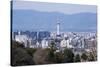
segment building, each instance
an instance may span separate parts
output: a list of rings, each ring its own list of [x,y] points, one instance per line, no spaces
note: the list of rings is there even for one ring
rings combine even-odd
[[[25,47],[29,47],[29,45],[28,36],[26,35],[21,35],[20,31],[19,30],[18,35],[15,36],[15,41],[19,42],[20,43],[24,44]]]
[[[44,38],[41,43],[42,48],[48,48],[49,46],[48,40]]]

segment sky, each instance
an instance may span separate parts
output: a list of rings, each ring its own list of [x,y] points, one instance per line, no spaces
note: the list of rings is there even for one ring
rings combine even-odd
[[[26,1],[13,1],[13,30],[40,30],[40,29],[44,30],[55,31],[56,29],[56,27],[57,19],[61,20],[60,23],[61,23],[60,28],[62,28],[62,31],[72,31],[70,30],[74,31],[76,30],[77,31],[88,31],[88,30],[92,31],[96,31],[97,27],[97,6],[95,5],[83,5],[75,4],[59,3],[52,3],[42,2]]]
[[[73,14],[77,13],[86,12],[96,13],[97,11],[97,6],[93,5],[85,5],[73,4],[59,3],[60,4],[56,3],[50,3],[40,2],[26,1],[13,1],[13,9],[16,10],[35,10],[45,12],[58,12],[66,14]]]

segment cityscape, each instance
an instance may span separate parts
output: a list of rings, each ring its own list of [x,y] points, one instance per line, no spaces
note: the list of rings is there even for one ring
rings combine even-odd
[[[97,39],[96,32],[60,32],[60,23],[57,23],[57,28],[56,32],[42,31],[36,32],[38,31],[29,32],[31,31],[21,31],[13,32],[12,39],[21,43],[24,43],[24,45],[27,49],[27,47],[32,48],[50,48],[50,44],[51,42],[55,42],[55,46],[57,49],[58,50],[63,50],[65,48],[73,48],[75,50],[76,48],[76,52],[79,52],[83,50],[83,51],[87,51],[87,50],[91,52],[92,49],[96,49],[94,50],[98,49],[95,47],[97,47],[96,43],[97,45]]]
[[[63,22],[59,20],[63,20],[63,17],[59,16],[57,16],[54,22],[53,27],[51,23],[52,29],[53,30],[47,29],[49,30],[45,29],[50,27],[49,26],[51,25],[47,25],[47,27],[43,26],[45,27],[41,29],[41,27],[44,24],[38,24],[41,26],[39,27],[38,28],[39,30],[34,30],[34,29],[35,25],[34,24],[36,23],[34,23],[30,25],[34,25],[34,27],[31,27],[31,29],[28,29],[24,30],[19,28],[24,27],[24,23],[23,26],[21,23],[19,27],[15,26],[18,28],[15,30],[14,29],[14,25],[11,27],[13,28],[11,34],[12,32],[11,41],[12,41],[11,48],[11,65],[14,66],[32,65],[48,64],[65,63],[83,62],[96,61],[97,61],[97,33],[96,28],[90,30],[90,27],[89,30],[89,31],[76,31],[69,30],[67,32],[67,28],[66,28],[61,25],[64,25],[64,20]],[[20,1],[18,2],[15,1],[13,4],[18,3],[16,2],[20,3]],[[93,21],[95,24],[96,26],[96,22],[95,20]],[[15,14],[12,15],[14,15],[13,18],[15,18]],[[33,21],[35,20],[33,16]],[[91,17],[90,20],[93,20]],[[13,20],[13,24],[15,23]],[[48,18],[51,20],[53,19]],[[22,21],[22,20],[23,19],[19,20]],[[70,23],[70,21],[67,22]],[[82,22],[80,21],[79,21],[80,23]],[[88,24],[87,22],[86,26]],[[64,29],[64,31],[61,30]],[[37,23],[36,20],[35,22]],[[68,26],[71,24],[67,25]],[[83,29],[86,27],[82,28]],[[27,16],[26,14],[25,16]],[[48,22],[46,23],[48,24]],[[27,28],[29,28],[28,26]],[[74,28],[72,29],[74,30]],[[88,19],[87,20],[88,22]],[[36,29],[37,27],[35,28]]]

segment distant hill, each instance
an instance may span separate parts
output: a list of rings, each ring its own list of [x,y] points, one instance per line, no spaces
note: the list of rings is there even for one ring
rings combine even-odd
[[[70,14],[65,14],[57,12],[43,12],[32,10],[13,10],[13,29],[16,30],[18,29],[23,30],[33,30],[31,31],[38,30],[36,31],[43,30],[54,31],[56,30],[56,26],[57,20],[58,19],[61,24],[61,31],[96,31],[97,27],[97,17],[96,13],[80,13],[74,14],[68,15]]]

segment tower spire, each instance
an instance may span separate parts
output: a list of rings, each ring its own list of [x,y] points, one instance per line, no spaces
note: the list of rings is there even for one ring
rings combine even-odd
[[[57,22],[57,35],[60,35],[60,23],[58,19]]]

